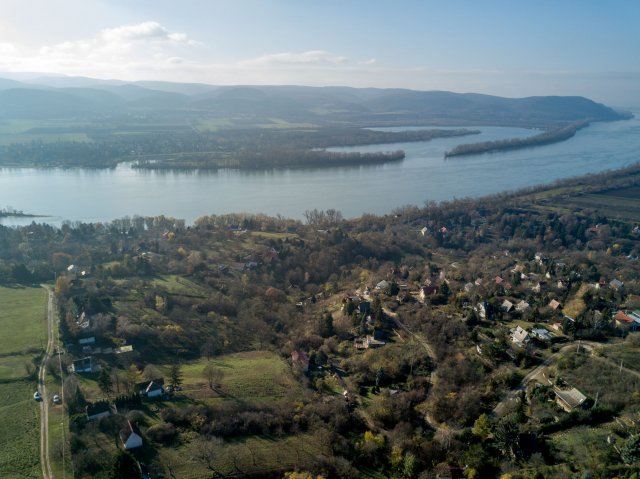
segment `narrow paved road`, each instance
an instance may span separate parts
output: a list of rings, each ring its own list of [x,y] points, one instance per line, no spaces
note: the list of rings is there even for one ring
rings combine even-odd
[[[52,353],[54,342],[53,319],[54,309],[53,298],[54,300],[53,291],[48,287],[44,286],[48,293],[47,316],[47,324],[48,338],[46,351],[44,356],[40,365],[38,381],[42,399],[40,404],[41,410],[41,436],[40,459],[42,470],[43,479],[53,479],[53,475],[50,461],[49,450],[48,418],[49,406],[49,399],[47,394],[45,377],[46,375],[46,363]]]

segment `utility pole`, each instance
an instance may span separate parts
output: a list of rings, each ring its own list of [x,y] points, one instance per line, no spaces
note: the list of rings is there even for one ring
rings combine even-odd
[[[622,371],[623,360],[621,359],[619,371],[620,374]]]
[[[599,394],[599,390],[596,395],[595,401],[593,407],[591,408],[595,408],[597,406]]]

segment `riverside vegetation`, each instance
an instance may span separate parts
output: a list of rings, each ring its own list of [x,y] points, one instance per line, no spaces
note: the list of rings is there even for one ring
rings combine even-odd
[[[639,472],[640,451],[636,418],[640,382],[632,364],[622,369],[616,359],[628,357],[639,345],[630,316],[640,305],[637,271],[640,252],[640,202],[633,193],[640,185],[640,167],[636,167],[559,182],[554,185],[487,197],[398,208],[392,215],[343,219],[339,211],[307,211],[305,223],[280,217],[241,214],[203,217],[190,226],[170,217],[125,218],[104,224],[66,224],[59,228],[36,223],[20,228],[0,227],[0,283],[11,285],[54,281],[66,364],[91,356],[95,372],[64,373],[64,406],[69,416],[66,450],[77,477],[116,478],[115,468],[136,460],[155,476],[187,478],[218,477],[432,477],[461,474],[467,477],[559,478],[574,477],[628,477]],[[139,426],[143,446],[123,454],[119,437],[129,421]],[[586,398],[568,413],[556,403],[556,393],[573,387]],[[141,398],[139,385],[162,379],[167,393],[155,399]],[[87,405],[110,404],[111,416],[88,421]],[[528,332],[530,340],[520,345],[511,338],[518,327]],[[612,207],[611,198],[627,197],[624,211]],[[535,378],[518,388],[527,373]]]

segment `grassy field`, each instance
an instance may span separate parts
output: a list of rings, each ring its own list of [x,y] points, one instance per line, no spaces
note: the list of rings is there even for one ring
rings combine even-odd
[[[619,344],[608,346],[603,350],[606,357],[617,363],[623,360],[623,366],[629,369],[640,372],[640,366],[638,363],[638,358],[640,358],[640,336],[636,334],[629,335],[625,341],[625,342]]]
[[[2,327],[2,333],[0,337],[0,352],[5,355],[9,353],[19,353],[32,348],[44,348],[46,344],[46,326],[45,322],[46,294],[44,290],[39,288],[0,288],[0,323]]]
[[[590,288],[588,284],[582,284],[579,289],[573,297],[568,301],[564,307],[564,314],[574,318],[580,316],[586,309],[586,305],[584,301],[584,295],[588,292]]]
[[[3,331],[0,337],[0,478],[9,478],[40,477],[39,450],[39,421],[38,404],[32,399],[36,381],[28,378],[26,364],[33,365],[36,357],[45,344],[46,330],[45,326],[46,292],[40,288],[0,288],[0,325]]]
[[[194,282],[188,279],[175,275],[164,275],[152,280],[152,284],[156,285],[161,287],[171,294],[200,297],[205,297],[207,293],[206,289]]]
[[[273,401],[283,398],[295,391],[299,386],[291,375],[288,364],[280,357],[273,353],[265,351],[253,351],[226,355],[211,359],[210,363],[224,371],[224,377],[222,381],[222,390],[228,398],[251,403],[261,403]],[[203,376],[202,371],[207,363],[207,359],[183,365],[184,381],[184,393],[196,399],[217,399],[218,395],[210,391]]]

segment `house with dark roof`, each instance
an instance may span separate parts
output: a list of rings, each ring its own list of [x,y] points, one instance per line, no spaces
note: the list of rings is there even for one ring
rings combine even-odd
[[[90,356],[74,361],[72,365],[72,371],[76,373],[89,373],[93,372],[92,358]]]
[[[88,421],[94,421],[104,417],[108,417],[111,413],[111,408],[108,402],[104,401],[101,401],[96,403],[88,403],[85,409]]]
[[[428,297],[438,294],[438,287],[434,285],[421,286],[419,296],[421,301],[425,301]]]

